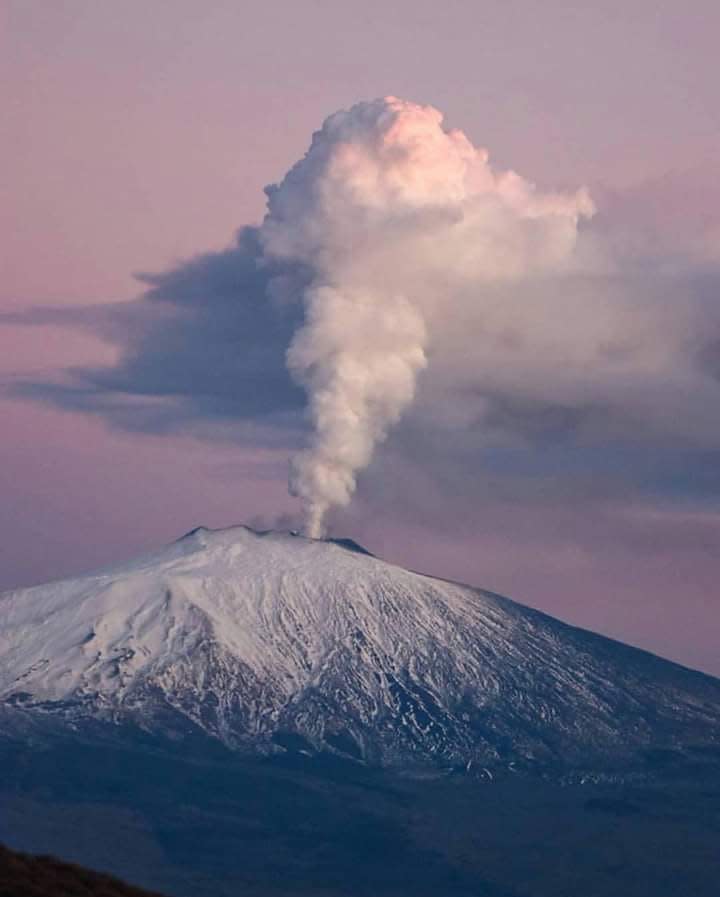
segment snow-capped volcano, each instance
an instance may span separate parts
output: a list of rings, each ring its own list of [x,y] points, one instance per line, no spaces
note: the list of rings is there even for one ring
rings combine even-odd
[[[155,554],[104,572],[0,595],[0,700],[30,713],[77,721],[85,718],[129,722],[157,732],[197,728],[238,749],[265,752],[287,749],[331,752],[387,764],[594,766],[612,763],[648,747],[691,747],[720,742],[720,681],[558,621],[496,595],[404,570],[364,553],[351,542],[312,540],[291,534],[254,531],[243,526],[222,530],[197,529]]]

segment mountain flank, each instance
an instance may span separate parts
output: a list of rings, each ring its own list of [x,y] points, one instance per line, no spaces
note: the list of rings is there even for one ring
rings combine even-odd
[[[666,754],[684,754],[720,744],[720,681],[650,654],[574,627],[490,592],[414,573],[371,556],[350,540],[311,540],[291,533],[259,532],[241,526],[223,530],[197,529],[158,552],[107,571],[0,595],[0,704],[26,724],[133,726],[147,733],[179,739],[206,734],[236,752],[263,756],[292,753],[342,757],[360,763],[401,770],[471,771],[475,774],[633,775]]]

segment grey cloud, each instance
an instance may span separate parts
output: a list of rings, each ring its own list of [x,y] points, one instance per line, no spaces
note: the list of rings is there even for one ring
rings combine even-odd
[[[212,438],[234,438],[241,423],[244,434],[261,440],[297,442],[294,433],[301,425],[305,394],[289,379],[284,356],[293,333],[301,323],[299,304],[272,300],[271,281],[281,282],[284,269],[261,264],[256,229],[248,227],[240,231],[235,245],[224,251],[204,254],[160,274],[139,275],[148,290],[134,302],[83,308],[45,309],[0,317],[5,324],[56,325],[88,329],[120,349],[120,359],[113,367],[73,368],[58,382],[27,381],[13,384],[13,393],[73,410],[93,412],[124,429],[153,432],[189,429]],[[294,272],[293,281],[301,280],[302,272]]]

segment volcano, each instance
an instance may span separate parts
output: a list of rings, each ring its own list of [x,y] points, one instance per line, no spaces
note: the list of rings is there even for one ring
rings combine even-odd
[[[389,768],[462,771],[491,776],[498,770],[561,775],[632,771],[651,751],[690,752],[720,744],[720,681],[639,650],[566,624],[490,592],[404,570],[371,555],[351,540],[313,540],[292,533],[262,532],[239,526],[220,530],[198,528],[155,554],[99,573],[4,594],[0,599],[0,695],[11,727],[39,721],[76,728],[85,723],[130,727],[178,739],[201,733],[237,752],[255,755],[334,755],[357,763]]]

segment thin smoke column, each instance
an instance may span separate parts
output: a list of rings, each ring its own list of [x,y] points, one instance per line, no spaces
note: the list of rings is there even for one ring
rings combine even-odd
[[[594,213],[592,202],[584,188],[573,194],[542,193],[514,172],[497,172],[489,165],[487,151],[475,147],[461,131],[443,129],[443,115],[436,109],[387,96],[331,115],[313,137],[310,149],[277,186],[267,187],[268,210],[260,232],[266,259],[287,264],[288,273],[275,284],[278,301],[303,301],[305,323],[295,334],[287,354],[288,369],[308,393],[313,432],[308,448],[292,460],[289,490],[304,501],[306,534],[321,537],[328,508],[348,504],[355,490],[357,473],[369,464],[375,448],[414,399],[418,375],[432,359],[433,323],[441,316],[462,316],[467,305],[481,303],[488,284],[559,272],[571,265],[580,218]]]

